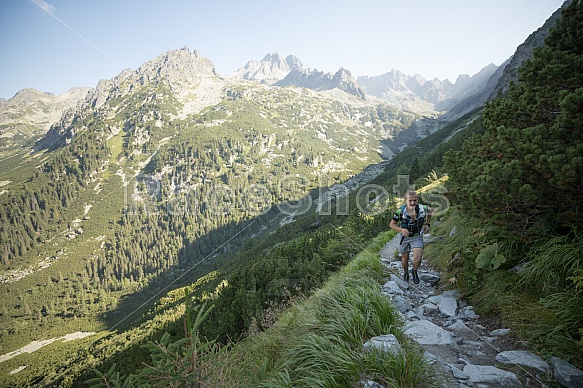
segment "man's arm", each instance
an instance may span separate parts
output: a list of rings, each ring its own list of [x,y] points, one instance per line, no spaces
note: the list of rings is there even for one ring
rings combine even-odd
[[[390,226],[390,228],[400,233],[404,236],[407,237],[409,233],[410,232],[406,229],[402,228],[398,225],[394,219],[392,219],[389,226]]]

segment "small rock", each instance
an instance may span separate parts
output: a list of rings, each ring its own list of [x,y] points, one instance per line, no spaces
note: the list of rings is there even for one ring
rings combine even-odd
[[[463,372],[469,376],[469,382],[474,384],[479,383],[491,384],[495,386],[501,386],[508,387],[515,386],[517,387],[521,386],[520,382],[515,374],[489,365],[476,365],[470,364],[463,367]]]
[[[464,320],[473,320],[479,318],[479,315],[476,314],[473,309],[473,306],[468,306],[461,308],[461,309],[458,314],[458,318]]]
[[[387,352],[396,356],[400,355],[403,351],[400,344],[395,336],[391,334],[384,335],[373,337],[366,342],[363,346],[364,349],[377,348],[381,349]]]
[[[458,359],[458,363],[460,364],[467,365],[471,364],[471,363],[465,356],[461,355]]]
[[[439,311],[438,306],[432,303],[426,303],[420,306],[419,307],[420,312],[421,311],[423,315],[428,315],[432,316],[437,314]]]
[[[456,321],[456,322],[448,326],[446,326],[447,329],[455,333],[456,335],[471,338],[476,336],[475,332],[466,325],[461,321]]]
[[[381,289],[384,293],[389,294],[394,294],[403,295],[404,293],[403,291],[395,281],[389,280],[381,287]]]
[[[541,372],[546,373],[550,370],[549,366],[546,361],[539,356],[533,353],[527,351],[519,350],[512,350],[498,353],[495,359],[499,362],[505,364],[520,365],[533,368]]]
[[[432,353],[425,351],[424,354],[424,359],[425,359],[427,363],[431,364],[431,365],[436,363],[438,360],[437,356]]]
[[[553,372],[555,377],[559,383],[568,388],[578,388],[583,387],[583,371],[579,369],[567,361],[557,357],[552,357],[550,362],[553,367]]]
[[[470,376],[466,374],[461,370],[457,367],[455,365],[449,364],[453,377],[459,380],[468,380]]]
[[[395,282],[400,288],[405,289],[409,289],[409,283],[405,281],[400,277],[394,274],[391,274],[391,281]]]
[[[510,333],[510,329],[504,328],[506,329],[500,329],[494,330],[489,333],[490,336],[504,336],[509,334]]]
[[[368,380],[364,382],[363,385],[364,388],[384,388],[384,386],[376,382],[371,380]]]
[[[396,308],[404,314],[412,310],[412,306],[410,302],[406,299],[400,295],[393,295],[391,299]]]
[[[443,294],[441,299],[438,305],[440,312],[445,315],[450,317],[454,317],[456,315],[457,309],[457,302],[456,298],[444,296],[446,294]]]
[[[410,312],[409,310],[405,316],[407,321],[419,320],[420,318],[419,316],[415,311],[411,310]]]
[[[431,271],[420,272],[419,275],[420,279],[427,283],[428,283],[432,286],[434,286],[438,284],[440,280],[440,276],[436,272],[429,270]]]
[[[453,336],[450,332],[427,320],[421,320],[411,323],[407,323],[404,328],[404,334],[406,335],[421,345],[451,345],[455,343]]]

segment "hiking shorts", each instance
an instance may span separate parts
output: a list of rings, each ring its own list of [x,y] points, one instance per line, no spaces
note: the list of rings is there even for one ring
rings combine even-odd
[[[421,234],[416,236],[410,237],[405,237],[402,242],[399,246],[399,253],[402,253],[409,252],[414,248],[423,248],[424,246],[423,237]]]

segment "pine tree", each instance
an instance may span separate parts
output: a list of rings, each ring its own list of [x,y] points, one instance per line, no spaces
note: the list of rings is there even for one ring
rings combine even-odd
[[[581,217],[577,216],[582,198],[583,176],[583,114],[583,39],[583,5],[581,1],[573,1],[551,31],[544,46],[535,49],[532,60],[527,61],[519,71],[519,83],[511,86],[508,96],[498,99],[487,105],[485,112],[486,133],[465,143],[462,151],[450,152],[445,157],[446,167],[451,179],[452,191],[467,209],[482,217],[492,220],[507,233],[521,236],[526,240],[545,231],[567,228],[582,224]]]

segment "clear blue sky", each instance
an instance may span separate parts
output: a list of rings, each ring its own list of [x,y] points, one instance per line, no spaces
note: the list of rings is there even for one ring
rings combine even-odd
[[[334,73],[342,66],[355,75],[378,75],[397,69],[408,75],[420,74],[424,77],[455,80],[459,74],[474,74],[490,63],[499,65],[562,4],[563,0],[299,0],[292,1],[222,0],[168,0],[164,1],[132,0],[0,0],[0,97],[9,98],[26,86],[57,94],[76,86],[94,87],[100,79],[110,79],[126,68],[137,69],[145,62],[169,50],[188,46],[212,61],[221,75],[228,75],[252,60],[260,60],[268,53],[292,54],[299,58],[305,67]]]

